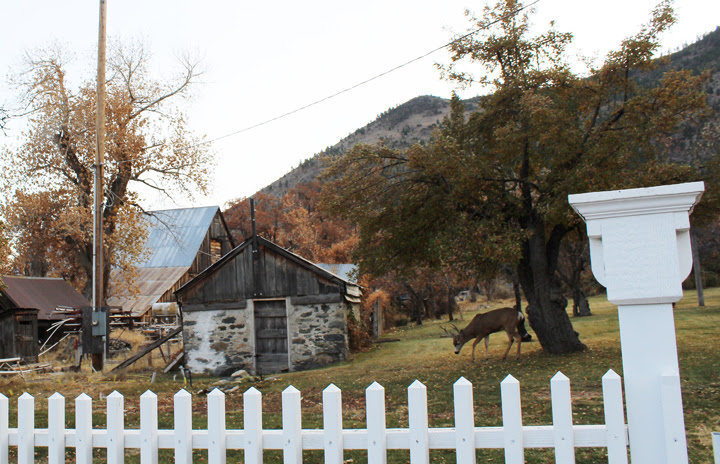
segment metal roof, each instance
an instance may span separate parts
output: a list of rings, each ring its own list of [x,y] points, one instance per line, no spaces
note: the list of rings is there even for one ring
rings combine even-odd
[[[134,317],[142,316],[155,303],[163,296],[165,292],[173,287],[185,274],[189,270],[189,266],[181,267],[149,268],[139,268],[137,276],[135,280],[138,288],[138,294],[132,294],[129,293],[109,296],[106,303],[110,306],[122,306],[123,309],[131,312]],[[116,276],[111,275],[111,280],[117,280]]]
[[[191,266],[206,235],[215,215],[219,210],[218,206],[191,208],[155,211],[150,218],[150,229],[145,248],[149,253],[148,259],[137,266],[141,268],[176,267],[187,267]]]
[[[58,307],[70,307],[78,309],[92,304],[62,278],[11,276],[1,276],[5,286],[2,290],[18,308],[31,308],[39,310],[38,320],[54,320],[63,319],[61,315],[52,313]]]
[[[357,266],[353,264],[337,264],[315,263],[315,265],[330,272],[339,277],[347,282],[357,284],[357,278],[356,274],[357,270]]]

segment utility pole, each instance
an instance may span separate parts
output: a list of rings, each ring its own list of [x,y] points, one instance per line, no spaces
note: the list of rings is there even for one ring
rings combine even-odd
[[[102,320],[98,316],[102,309],[104,299],[103,294],[103,230],[102,226],[103,208],[103,175],[105,140],[105,107],[106,27],[107,7],[106,0],[99,0],[100,5],[99,19],[97,86],[96,131],[96,154],[94,188],[94,229],[93,252],[93,328]],[[96,353],[94,349],[92,355],[92,365],[94,370],[99,371],[103,370],[104,348],[102,353]],[[108,333],[103,338],[107,339]]]

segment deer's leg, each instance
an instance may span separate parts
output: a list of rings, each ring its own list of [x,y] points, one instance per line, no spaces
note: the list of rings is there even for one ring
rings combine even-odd
[[[475,357],[475,350],[476,346],[481,339],[480,338],[476,338],[473,343],[472,348],[472,352],[471,361],[475,362],[474,361]]]
[[[485,338],[484,336],[485,352],[485,360],[489,359],[489,336],[488,334]]]
[[[522,336],[518,333],[517,333],[513,336],[516,338],[517,342],[517,353],[516,360],[519,360],[521,356],[521,350],[522,340]]]
[[[514,336],[508,333],[509,342],[506,350],[502,358],[504,360],[505,360],[511,348],[514,341],[515,341]]]

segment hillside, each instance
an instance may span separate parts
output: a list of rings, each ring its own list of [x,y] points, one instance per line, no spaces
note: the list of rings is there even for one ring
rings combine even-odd
[[[344,153],[358,143],[374,144],[381,143],[393,148],[405,148],[415,143],[426,143],[432,136],[434,130],[450,110],[449,99],[426,95],[418,97],[382,113],[373,121],[337,143],[312,156],[276,181],[261,190],[261,192],[279,197],[298,184],[310,182],[316,179],[323,169],[322,156]],[[696,42],[662,59],[663,63],[658,68],[639,79],[642,85],[653,85],[660,79],[665,71],[672,69],[684,69],[699,73],[708,70],[712,73],[706,89],[710,106],[715,111],[709,120],[717,122],[720,114],[720,27],[714,31],[706,34]],[[698,125],[693,123],[684,126],[669,149],[673,160],[703,159],[708,156],[714,148],[702,140],[701,131],[707,124]],[[464,101],[467,111],[477,110],[478,97]]]
[[[433,132],[440,122],[450,112],[450,100],[434,96],[419,96],[403,104],[383,112],[374,120],[334,145],[311,157],[273,183],[262,189],[261,192],[279,197],[283,195],[286,191],[301,183],[310,182],[318,177],[323,168],[322,158],[326,155],[342,154],[357,144],[374,144],[383,143],[387,146],[395,148],[405,148],[417,143],[426,143],[432,136]],[[465,100],[466,109],[469,111],[477,109],[477,99]]]

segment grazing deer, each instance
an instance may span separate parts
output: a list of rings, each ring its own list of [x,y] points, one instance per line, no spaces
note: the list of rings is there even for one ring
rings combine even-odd
[[[509,343],[502,359],[506,359],[508,353],[514,341],[517,341],[517,354],[516,359],[520,359],[521,351],[521,344],[523,340],[528,340],[531,338],[525,329],[524,324],[525,316],[515,308],[506,307],[476,315],[464,329],[460,330],[455,327],[456,333],[453,337],[453,342],[455,349],[455,354],[459,354],[463,345],[475,337],[472,347],[472,362],[475,358],[475,348],[481,339],[485,338],[485,360],[489,357],[488,351],[489,339],[490,334],[504,330],[507,334],[509,339]]]

